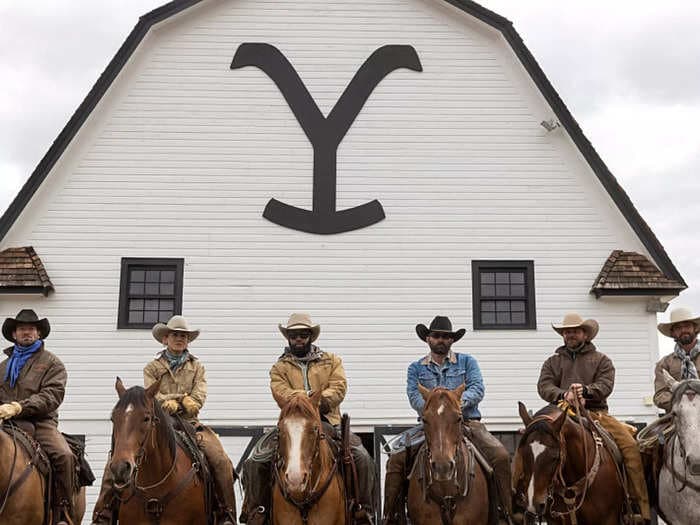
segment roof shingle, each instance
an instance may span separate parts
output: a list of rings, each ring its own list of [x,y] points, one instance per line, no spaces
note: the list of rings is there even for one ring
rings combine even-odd
[[[43,264],[31,245],[30,247],[10,248],[0,252],[0,293],[41,293],[47,297],[54,289]]]

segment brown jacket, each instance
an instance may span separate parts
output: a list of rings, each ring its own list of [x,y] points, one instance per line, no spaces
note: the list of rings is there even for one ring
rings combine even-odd
[[[6,348],[4,352],[9,357],[0,363],[0,402],[5,403],[16,401],[22,406],[22,412],[15,418],[33,421],[48,421],[58,425],[58,415],[57,411],[64,399],[67,380],[67,372],[61,360],[42,346],[34,355],[29,358],[23,367],[13,389],[10,385],[10,380],[4,381],[8,361],[15,347]]]
[[[200,411],[205,402],[207,394],[207,384],[205,367],[196,357],[191,354],[184,364],[173,372],[169,367],[163,351],[157,354],[156,358],[144,367],[144,385],[146,389],[161,377],[159,391],[156,395],[156,399],[161,402],[171,399],[175,399],[179,401],[186,395],[190,396],[199,406]],[[196,420],[197,415],[190,420]]]
[[[586,400],[586,407],[593,410],[607,410],[606,398],[613,392],[615,377],[615,369],[611,360],[604,354],[597,351],[595,345],[589,342],[580,351],[573,353],[564,346],[558,348],[553,356],[549,357],[543,365],[538,383],[538,393],[546,402],[555,403],[560,400],[573,383],[579,383],[584,385],[584,396]]]
[[[339,407],[345,396],[347,388],[347,382],[341,358],[331,353],[321,351],[321,357],[317,360],[308,363],[307,375],[309,390],[314,391],[322,391],[323,402],[331,409],[325,416],[329,423],[333,425],[340,425],[341,417]],[[286,353],[279,358],[270,371],[270,386],[274,399],[281,408],[292,395],[306,392],[302,367],[293,356]]]
[[[670,389],[666,386],[662,371],[665,369],[673,378],[680,381],[681,379],[682,360],[672,353],[662,358],[656,365],[655,370],[655,379],[654,384],[655,388],[654,401],[654,405],[668,412],[672,409],[671,402],[672,398]],[[694,362],[697,369],[700,370],[700,354]]]

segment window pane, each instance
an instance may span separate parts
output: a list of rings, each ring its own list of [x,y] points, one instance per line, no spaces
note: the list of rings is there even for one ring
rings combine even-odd
[[[491,324],[495,324],[495,314],[490,312],[482,312],[481,316],[481,320],[482,324],[488,325]]]
[[[129,273],[131,273],[130,282],[143,282],[144,280],[145,274],[144,270],[133,270]]]
[[[495,275],[497,285],[498,284],[502,284],[509,283],[509,273],[499,272]]]
[[[510,312],[510,301],[496,301],[496,311],[499,312]]]
[[[143,322],[146,323],[154,323],[158,322],[158,318],[159,314],[158,311],[148,311],[144,312],[144,318]]]
[[[129,303],[129,310],[143,310],[144,308],[144,301],[142,300],[130,300]]]
[[[481,282],[485,284],[491,284],[495,282],[495,280],[494,273],[490,272],[484,272],[482,273],[481,274]]]
[[[144,284],[142,283],[131,283],[129,287],[129,294],[132,295],[143,295],[144,293]]]
[[[130,311],[129,314],[129,323],[142,323],[143,321],[143,312],[141,311]]]
[[[492,284],[482,284],[481,287],[481,295],[484,296],[489,297],[493,297],[495,294],[495,286]]]
[[[145,284],[145,294],[148,295],[158,295],[159,293],[159,284],[157,283],[150,283],[150,282]]]
[[[505,297],[509,296],[510,288],[511,287],[507,284],[500,284],[496,285],[496,296],[501,297]]]
[[[513,312],[511,315],[513,325],[514,324],[525,324],[525,313],[523,312]]]
[[[485,312],[491,312],[495,311],[495,302],[493,301],[482,301],[481,304],[481,310]]]
[[[501,312],[497,313],[497,324],[510,324],[510,313],[508,312]]]
[[[171,300],[160,300],[160,306],[159,308],[162,312],[163,310],[168,311],[172,311],[174,307],[174,302]]]
[[[152,311],[157,311],[159,308],[159,302],[156,298],[152,300],[146,300],[145,303],[145,310]]]
[[[525,301],[511,301],[511,311],[516,312],[524,312],[525,310]]]
[[[523,284],[525,281],[525,276],[523,272],[514,272],[510,273],[510,282],[513,284]]]
[[[521,297],[525,295],[525,286],[523,285],[511,285],[510,288],[510,293],[512,296]]]
[[[160,277],[160,281],[163,283],[174,283],[175,281],[175,272],[173,271],[162,271]]]
[[[156,282],[156,284],[159,280],[160,275],[160,271],[156,270],[148,270],[146,273],[146,282]]]
[[[172,311],[162,311],[160,312],[159,313],[159,317],[158,321],[160,322],[167,323],[167,322],[172,316]]]
[[[160,295],[173,295],[174,293],[174,284],[161,284],[160,287]]]

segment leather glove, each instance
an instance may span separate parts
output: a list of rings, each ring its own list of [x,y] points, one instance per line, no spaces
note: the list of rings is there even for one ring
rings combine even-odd
[[[193,417],[197,415],[201,406],[189,395],[185,395],[181,401],[184,412],[186,416]]]
[[[175,399],[170,399],[163,402],[162,405],[163,410],[169,414],[174,415],[180,408],[180,403]]]
[[[17,402],[13,402],[0,405],[0,420],[9,419],[18,415],[21,413],[22,409],[21,405]]]
[[[332,410],[328,400],[326,398],[322,398],[319,405],[319,411],[321,415],[323,415],[327,414]]]

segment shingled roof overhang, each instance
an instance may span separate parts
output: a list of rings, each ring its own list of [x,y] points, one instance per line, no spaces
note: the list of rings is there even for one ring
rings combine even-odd
[[[22,247],[20,248],[9,248],[0,252],[0,294],[40,294],[47,296],[54,288],[41,260],[32,247]]]
[[[608,193],[663,273],[670,278],[686,286],[684,280],[659,241],[584,134],[576,121],[509,20],[470,0],[443,0],[500,31],[551,107],[559,122],[568,133]],[[152,26],[205,0],[174,0],[140,17],[139,21],[38,165],[0,220],[0,243],[48,174]]]

